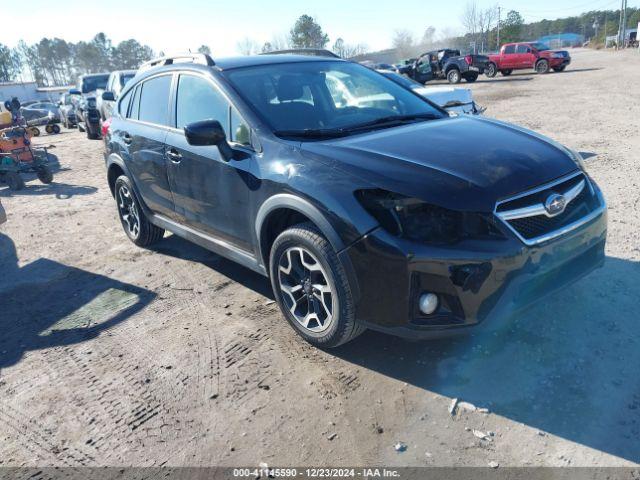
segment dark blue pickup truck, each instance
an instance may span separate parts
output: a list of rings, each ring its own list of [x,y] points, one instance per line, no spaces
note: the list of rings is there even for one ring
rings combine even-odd
[[[489,63],[489,57],[482,55],[461,55],[460,51],[455,49],[443,49],[423,53],[411,64],[399,67],[398,72],[406,75],[421,83],[425,83],[434,79],[447,79],[449,83],[458,84],[463,78],[468,82],[473,82],[477,79],[479,75],[484,73]]]

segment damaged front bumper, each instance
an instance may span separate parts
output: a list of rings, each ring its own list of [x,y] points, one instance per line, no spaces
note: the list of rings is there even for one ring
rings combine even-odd
[[[341,253],[349,257],[357,284],[356,318],[366,327],[399,336],[418,339],[452,335],[465,332],[487,320],[511,315],[541,298],[574,282],[603,264],[607,225],[606,207],[600,214],[579,228],[545,243],[530,247],[515,238],[493,241],[467,241],[450,248],[428,246],[400,239],[379,228],[370,233]],[[440,302],[438,310],[430,315],[422,315],[418,305],[419,295],[426,292],[437,293]]]

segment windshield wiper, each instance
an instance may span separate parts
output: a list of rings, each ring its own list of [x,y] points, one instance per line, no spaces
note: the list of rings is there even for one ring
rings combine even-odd
[[[346,127],[342,130],[349,132],[378,127],[385,127],[404,124],[407,123],[424,120],[431,120],[444,118],[442,115],[433,113],[423,113],[419,114],[397,115],[386,116],[367,122]]]
[[[292,137],[313,138],[333,138],[345,135],[347,133],[342,129],[302,129],[298,130],[278,130],[273,133],[278,136]]]

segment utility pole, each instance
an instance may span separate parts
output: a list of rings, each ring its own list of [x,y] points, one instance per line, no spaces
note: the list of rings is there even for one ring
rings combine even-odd
[[[607,14],[605,9],[604,26],[604,42],[605,50],[607,47]]]
[[[617,35],[616,46],[616,50],[619,49],[622,42],[621,41],[623,35],[622,31],[623,13],[625,2],[625,0],[621,0],[621,5],[619,19],[619,27]]]
[[[501,8],[498,4],[497,9],[498,13],[497,30],[497,49],[499,52],[500,48],[500,33],[501,13]]]
[[[627,0],[624,0],[623,15],[621,31],[622,29],[622,40],[621,42],[622,48],[625,48],[626,34],[627,13]]]

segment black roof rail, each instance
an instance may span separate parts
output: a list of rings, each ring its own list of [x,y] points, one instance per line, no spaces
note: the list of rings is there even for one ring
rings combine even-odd
[[[202,53],[188,53],[182,54],[161,57],[145,62],[139,68],[139,72],[156,66],[169,65],[176,63],[175,60],[183,60],[181,59],[191,60],[191,62],[208,66],[215,66],[215,62],[210,55]]]
[[[337,58],[341,58],[340,56],[329,50],[324,49],[302,48],[296,49],[277,50],[261,53],[261,55],[272,55],[291,54],[295,54],[313,56],[328,57]]]

